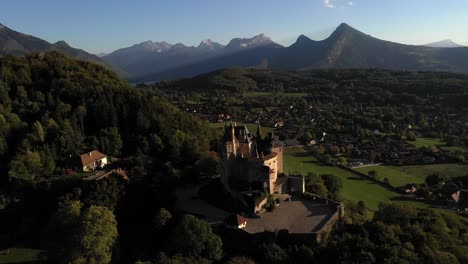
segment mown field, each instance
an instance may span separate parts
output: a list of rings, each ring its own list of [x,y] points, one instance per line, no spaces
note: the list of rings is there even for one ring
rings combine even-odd
[[[400,195],[380,185],[374,183],[368,180],[336,167],[328,166],[322,164],[315,158],[306,152],[299,150],[294,151],[289,151],[285,153],[285,173],[301,172],[305,174],[312,172],[319,175],[324,174],[332,174],[341,177],[344,185],[343,193],[343,198],[356,202],[360,200],[364,201],[367,207],[372,210],[377,210],[379,203],[392,200],[395,201],[401,200]],[[411,204],[419,206],[424,206],[424,204],[411,202]]]
[[[448,178],[460,177],[468,175],[468,165],[462,164],[434,164],[430,165],[401,166],[400,167],[394,166],[387,166],[385,165],[357,168],[355,170],[364,174],[368,174],[368,172],[373,170],[377,172],[377,176],[376,179],[383,182],[385,177],[389,179],[390,185],[396,187],[400,187],[410,183],[414,183],[419,184],[424,183],[427,176],[435,173]]]
[[[416,138],[416,140],[414,141],[406,141],[410,144],[418,148],[423,147],[437,146],[438,147],[444,150],[451,151],[453,151],[468,152],[468,149],[463,147],[455,146],[447,146],[447,143],[438,138]]]

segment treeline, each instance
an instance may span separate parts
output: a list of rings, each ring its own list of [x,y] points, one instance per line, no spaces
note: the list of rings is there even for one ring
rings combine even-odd
[[[165,248],[151,260],[138,262],[140,264],[208,263],[214,262],[232,264],[271,263],[275,264],[304,263],[328,263],[333,264],[346,263],[355,264],[390,263],[437,264],[444,263],[459,264],[468,262],[468,255],[466,250],[468,246],[468,221],[453,214],[427,209],[418,209],[402,205],[388,203],[380,205],[372,220],[357,221],[338,225],[325,241],[321,243],[304,245],[287,242],[279,235],[266,241],[251,240],[244,238],[241,242],[229,233],[222,235],[224,252],[220,252],[220,242],[217,237],[211,234],[211,228],[203,229],[203,223],[199,222],[192,217],[185,217],[176,221],[171,219],[170,214],[163,218],[169,221],[161,221],[161,217],[157,218],[159,223],[164,223],[164,226],[158,225],[160,232],[168,232],[170,235],[165,244]],[[170,256],[174,236],[177,232],[177,237],[183,237],[187,240],[176,242],[179,249],[178,254]],[[207,238],[213,240],[209,244]],[[208,255],[207,249],[212,250]]]
[[[311,100],[336,103],[343,102],[352,102],[358,104],[373,104],[382,106],[389,105],[408,105],[428,103],[435,103],[454,106],[463,106],[468,98],[468,75],[454,73],[432,72],[397,71],[378,69],[335,69],[304,71],[297,71],[263,70],[243,68],[229,68],[191,78],[174,81],[161,81],[153,86],[159,89],[171,93],[178,91],[185,95],[193,93],[203,93],[207,94],[220,93],[266,92],[279,93],[308,93]]]
[[[61,174],[67,168],[69,159],[91,149],[98,149],[111,156],[126,157],[135,155],[139,152],[179,164],[191,164],[200,157],[200,153],[206,152],[209,148],[210,141],[214,139],[212,132],[198,120],[182,113],[164,99],[147,94],[131,87],[121,80],[112,72],[98,65],[69,59],[56,52],[34,54],[24,58],[6,57],[1,59],[0,102],[0,158],[3,184],[10,178],[21,178],[27,180]]]

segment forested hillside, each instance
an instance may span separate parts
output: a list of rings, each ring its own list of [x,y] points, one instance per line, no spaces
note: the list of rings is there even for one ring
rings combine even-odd
[[[102,206],[117,213],[117,207],[123,212],[119,223],[120,227],[125,226],[127,216],[129,225],[139,228],[152,223],[152,216],[159,207],[171,207],[173,187],[180,177],[197,177],[203,170],[200,161],[213,160],[209,152],[211,143],[215,138],[212,130],[197,119],[181,112],[164,99],[131,87],[110,71],[99,65],[70,59],[56,52],[44,53],[35,53],[22,58],[10,56],[1,58],[0,105],[0,189],[1,248],[19,243],[29,246],[47,248],[47,224],[62,220],[50,219],[59,204],[64,208],[83,208],[83,217],[94,212],[93,206]],[[98,149],[112,158],[113,166],[125,169],[130,178],[129,184],[112,178],[95,183],[82,181],[79,171],[69,173],[79,159],[79,154]],[[72,254],[86,254],[73,252],[72,248],[68,248],[54,257],[74,258]],[[133,225],[134,217],[149,214],[138,226]],[[123,200],[128,201],[129,207],[116,205]],[[72,232],[73,228],[62,228],[63,232]]]

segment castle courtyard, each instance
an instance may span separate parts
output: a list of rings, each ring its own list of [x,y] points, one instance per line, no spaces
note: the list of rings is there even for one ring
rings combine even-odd
[[[288,230],[290,234],[304,234],[316,232],[320,230],[333,216],[338,211],[332,206],[315,201],[293,197],[291,201],[287,201],[280,203],[273,212],[268,212],[264,213],[258,218],[247,218],[247,225],[243,230],[251,234],[261,233],[267,231],[271,231]]]

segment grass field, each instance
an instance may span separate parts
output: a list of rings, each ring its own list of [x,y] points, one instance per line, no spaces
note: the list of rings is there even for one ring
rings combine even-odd
[[[409,183],[415,183],[419,184],[424,182],[425,177],[421,177],[406,173],[405,171],[401,170],[397,167],[380,165],[381,166],[374,166],[358,168],[354,169],[354,170],[367,175],[369,171],[375,170],[377,173],[376,179],[383,182],[385,177],[389,179],[390,185],[394,187],[400,187],[405,185]]]
[[[389,190],[377,184],[336,167],[326,166],[322,164],[308,153],[301,151],[297,151],[293,152],[289,152],[285,154],[285,173],[300,172],[302,169],[304,174],[311,172],[319,175],[322,174],[332,174],[341,177],[344,185],[343,196],[346,199],[356,202],[360,200],[364,201],[368,208],[375,211],[378,207],[379,203],[382,202],[391,200],[398,201],[400,196],[396,193]]]
[[[426,147],[435,146],[445,145],[445,142],[442,141],[438,138],[416,138],[416,140],[414,141],[406,141],[410,144],[418,148],[422,147]]]
[[[243,123],[237,122],[237,125],[245,125],[255,136],[257,129],[257,124],[253,123]],[[225,128],[223,127],[227,124],[228,126],[230,123],[231,122],[226,122],[221,123],[209,123],[210,126],[217,128]],[[270,132],[274,130],[274,129],[275,128],[262,126],[262,135],[264,136]]]
[[[39,261],[39,255],[42,251],[37,249],[21,248],[11,248],[8,255],[0,255],[0,264],[9,263],[32,263],[38,261]]]
[[[464,176],[468,176],[468,165],[462,164],[435,164],[431,165],[423,165],[407,166],[399,167],[399,169],[406,173],[425,178],[429,174],[436,173],[442,176],[449,178]]]
[[[418,148],[423,147],[437,146],[442,149],[445,150],[449,151],[453,151],[468,152],[468,149],[464,147],[452,146],[447,146],[446,142],[445,142],[438,138],[416,138],[416,140],[414,141],[406,141],[410,144]]]
[[[365,174],[374,169],[377,173],[377,179],[381,181],[386,177],[389,179],[391,185],[395,187],[403,186],[409,183],[418,183],[416,184],[424,183],[427,176],[436,173],[439,175],[449,178],[459,177],[468,175],[468,165],[460,164],[435,164],[431,165],[426,165],[404,166],[399,167],[393,166],[384,166],[386,165],[357,168],[355,170]]]

